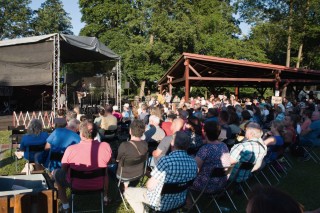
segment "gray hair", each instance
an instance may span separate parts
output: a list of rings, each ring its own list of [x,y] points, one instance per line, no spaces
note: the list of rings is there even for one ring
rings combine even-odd
[[[77,130],[78,129],[80,122],[76,119],[74,118],[68,121],[68,128],[73,130]]]
[[[29,124],[28,128],[27,129],[27,133],[30,134],[39,135],[41,133],[42,129],[42,122],[38,119],[32,119]]]
[[[149,123],[154,123],[152,124],[159,125],[160,123],[160,118],[155,115],[151,115],[149,118]]]
[[[250,122],[246,127],[246,132],[249,131],[250,131],[250,132],[252,136],[252,138],[261,138],[263,134],[263,132],[259,124],[254,122]]]

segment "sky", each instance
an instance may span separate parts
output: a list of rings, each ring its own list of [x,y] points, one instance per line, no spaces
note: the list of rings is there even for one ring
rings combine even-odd
[[[79,35],[80,30],[84,27],[85,24],[81,22],[81,16],[80,9],[78,4],[78,0],[62,0],[62,1],[64,8],[65,11],[70,14],[71,19],[72,18],[71,22],[73,27],[72,32],[73,30],[74,35]],[[38,9],[45,0],[32,0],[32,2],[30,5],[30,7],[34,10]],[[250,30],[250,26],[245,23],[241,23],[240,26],[243,35],[248,35],[248,34]]]
[[[78,4],[78,0],[62,0],[63,5],[66,12],[69,13],[70,17],[72,18],[71,23],[73,27],[72,32],[73,30],[74,35],[79,35],[80,30],[84,27],[85,24],[81,22],[81,16],[80,9]],[[34,10],[38,9],[45,0],[32,0],[30,7]]]

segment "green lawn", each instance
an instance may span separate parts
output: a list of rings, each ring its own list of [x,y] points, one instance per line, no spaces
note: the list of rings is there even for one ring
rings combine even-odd
[[[311,160],[304,162],[302,162],[292,157],[290,158],[293,163],[293,168],[288,171],[288,175],[281,178],[279,184],[277,184],[274,178],[266,171],[270,180],[272,180],[273,185],[282,190],[286,191],[294,197],[301,203],[304,205],[306,210],[312,210],[320,207],[320,164],[317,164]],[[116,187],[116,183],[114,180],[110,180],[108,195],[113,199],[113,203],[106,207],[105,212],[126,212],[123,203],[122,203]],[[10,156],[10,151],[8,150],[1,154],[2,158],[0,162],[0,175],[7,175],[16,174],[15,159]],[[90,197],[82,197],[76,200],[76,205],[78,209],[86,210],[91,208],[95,209],[99,208],[99,197],[94,196]],[[242,195],[232,195],[233,198],[239,210],[238,212],[245,212],[246,198]],[[0,131],[0,143],[7,143],[8,131]],[[218,201],[221,206],[232,208],[228,200],[222,198]],[[21,171],[25,162],[24,160],[18,160],[18,171]],[[205,212],[217,212],[213,204],[211,208],[206,210]],[[202,199],[200,203],[202,207],[207,203],[207,199]],[[257,183],[254,181],[249,181],[251,186]],[[315,151],[320,155],[320,150]],[[260,181],[264,179],[259,176]]]

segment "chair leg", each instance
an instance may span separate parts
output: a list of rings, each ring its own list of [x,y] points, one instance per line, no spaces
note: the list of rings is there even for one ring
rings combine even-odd
[[[271,183],[264,173],[265,172],[261,171],[260,172],[265,179],[268,183],[271,187]]]
[[[271,169],[275,172],[275,175],[276,173],[279,178],[283,177],[280,175],[280,174],[271,163],[270,165],[269,165]]]
[[[197,202],[200,197],[200,194],[199,197],[196,199],[195,200],[191,192],[189,190],[189,193],[193,203],[188,212],[190,212],[193,208],[195,206],[198,212],[198,213],[202,213],[201,212],[196,202]]]
[[[74,194],[72,194],[71,197],[71,212],[74,213]]]
[[[126,202],[122,193],[120,189],[121,188],[118,188],[120,195],[125,207],[126,211],[128,211],[129,210],[126,204]]]
[[[222,211],[215,198],[213,198],[213,200],[215,203],[220,213],[222,213]]]
[[[278,184],[280,181],[277,176],[268,164],[267,167],[272,174],[275,178],[277,181]]]
[[[311,153],[311,152],[304,147],[303,146],[304,151],[309,155],[310,155],[311,159],[316,163],[318,163],[318,162],[315,158]]]
[[[248,201],[248,198],[247,194],[246,194],[244,189],[243,188],[242,184],[240,183],[239,182],[239,186],[241,190],[245,196]]]
[[[225,190],[225,192],[233,206],[236,211],[238,211],[238,210],[232,199],[227,190]]]
[[[101,199],[101,213],[105,212],[104,211],[104,194],[102,191],[100,195]]]

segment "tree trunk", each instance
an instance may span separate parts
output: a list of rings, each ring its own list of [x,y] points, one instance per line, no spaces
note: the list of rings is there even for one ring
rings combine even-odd
[[[141,81],[140,88],[140,95],[139,93],[140,100],[145,94],[144,95],[145,85],[146,81]]]
[[[307,25],[307,20],[309,12],[310,4],[310,0],[307,0],[306,5],[305,11],[303,19],[303,27],[302,32],[301,43],[299,47],[298,55],[296,64],[296,68],[299,68],[300,67],[300,63],[302,60],[302,56],[303,44],[305,37],[305,32]]]
[[[291,38],[292,30],[293,8],[293,0],[290,0],[289,17],[289,23],[288,34],[287,49],[286,66],[289,67],[290,67],[291,48]]]

